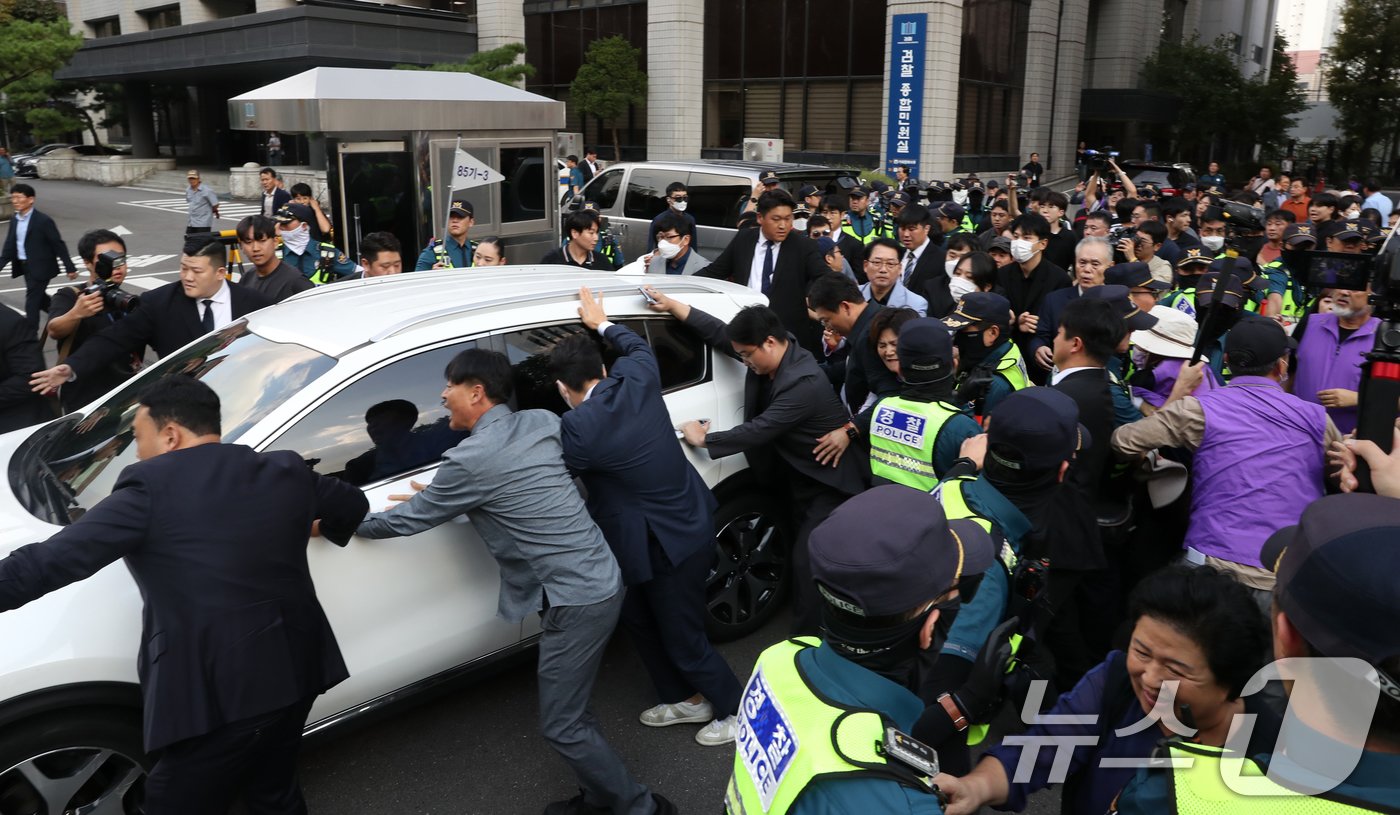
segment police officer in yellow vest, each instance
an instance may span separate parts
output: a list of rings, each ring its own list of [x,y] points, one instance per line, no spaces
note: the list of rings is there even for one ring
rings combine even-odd
[[[953,350],[949,332],[941,320],[920,317],[900,327],[897,349],[901,387],[900,394],[880,399],[872,413],[869,433],[872,477],[875,484],[897,483],[927,492],[935,488],[943,474],[959,456],[963,441],[980,433],[979,425],[953,399]]]
[[[1011,306],[1006,297],[990,292],[973,292],[964,296],[955,311],[942,320],[954,333],[954,344],[959,354],[956,384],[958,402],[970,405],[975,417],[987,416],[1002,399],[1014,392],[1028,387],[1030,383],[1024,359],[1018,346],[1012,341],[1010,332]]]
[[[993,562],[992,541],[983,529],[970,521],[947,521],[936,498],[900,485],[884,485],[851,498],[810,534],[811,567],[822,600],[822,637],[784,641],[761,654],[741,700],[733,773],[725,796],[728,815],[773,815],[847,812],[936,814],[943,812],[930,780],[937,773],[936,754],[907,735],[925,706],[903,686],[921,650],[939,649],[963,578],[986,570]]]
[[[1262,546],[1261,561],[1276,574],[1272,612],[1273,650],[1278,659],[1301,660],[1290,693],[1289,722],[1271,754],[1250,756],[1175,740],[1166,744],[1164,758],[1191,759],[1190,766],[1144,768],[1121,792],[1114,811],[1127,815],[1174,813],[1185,815],[1324,815],[1400,811],[1400,626],[1394,625],[1400,598],[1400,500],[1365,493],[1322,497],[1304,510],[1298,525],[1279,530]],[[1368,727],[1339,725],[1339,721],[1364,719],[1342,708],[1362,698],[1361,714],[1375,700]],[[1352,677],[1317,667],[1317,657],[1351,661]]]
[[[1298,224],[1294,223],[1284,229],[1282,255],[1264,266],[1261,271],[1269,283],[1267,316],[1279,317],[1286,328],[1300,321],[1308,306],[1307,297],[1304,287],[1306,272],[1306,252],[1316,249],[1317,239],[1309,223]]]
[[[321,285],[356,273],[361,269],[332,244],[313,240],[310,235],[309,224],[313,222],[314,216],[310,208],[302,204],[284,204],[276,213],[279,236],[282,240],[281,259],[298,270],[314,284]]]

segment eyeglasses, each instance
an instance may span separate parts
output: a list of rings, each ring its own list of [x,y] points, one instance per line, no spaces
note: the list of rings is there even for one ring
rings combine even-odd
[[[657,234],[656,237],[658,241],[665,241],[676,242],[680,240],[680,236],[674,232],[663,234]]]
[[[898,260],[886,260],[882,261],[878,260],[868,259],[864,262],[869,266],[875,268],[898,269],[900,265]]]
[[[833,233],[828,229],[826,230],[811,230],[810,235],[811,237],[816,238],[829,236]]]
[[[751,351],[738,351],[737,353],[741,361],[748,362],[758,353],[762,350],[761,346]]]

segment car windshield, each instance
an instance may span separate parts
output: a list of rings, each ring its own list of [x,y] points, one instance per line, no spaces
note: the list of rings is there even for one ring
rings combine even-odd
[[[245,321],[239,321],[156,363],[148,374],[131,381],[83,414],[73,414],[38,431],[23,443],[11,460],[9,475],[14,494],[33,515],[53,523],[66,524],[108,495],[120,471],[137,460],[131,427],[140,393],[157,378],[188,373],[210,385],[221,399],[223,441],[232,443],[284,401],[334,366],[336,360],[300,345],[273,342],[250,331]]]
[[[1132,177],[1134,184],[1139,186],[1144,184],[1149,183],[1162,187],[1168,187],[1172,186],[1169,172],[1162,170],[1143,170]]]

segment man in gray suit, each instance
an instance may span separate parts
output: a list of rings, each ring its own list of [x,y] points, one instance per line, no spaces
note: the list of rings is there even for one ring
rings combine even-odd
[[[674,212],[667,212],[657,217],[653,222],[655,230],[652,236],[657,245],[647,257],[651,258],[647,270],[648,274],[692,275],[709,266],[711,262],[695,249],[695,224],[693,219]]]
[[[607,743],[587,707],[605,646],[617,622],[624,598],[619,567],[603,536],[591,518],[563,463],[560,418],[545,410],[512,411],[507,405],[513,390],[511,366],[503,353],[472,348],[457,355],[447,367],[443,399],[450,412],[450,428],[472,434],[445,454],[431,485],[414,485],[416,493],[388,511],[368,515],[356,534],[370,539],[417,534],[465,512],[499,565],[501,577],[498,615],[516,623],[532,612],[542,612],[538,673],[542,733],[578,776],[582,795],[547,807],[546,815],[604,812],[631,815],[675,812],[673,804],[632,779],[620,757]]]

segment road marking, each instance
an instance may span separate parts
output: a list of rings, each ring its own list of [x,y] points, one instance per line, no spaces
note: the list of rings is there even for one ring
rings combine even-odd
[[[184,198],[178,199],[160,199],[119,202],[123,204],[167,212],[184,214],[188,214],[188,205]],[[257,204],[221,201],[219,205],[220,213],[219,220],[232,221],[237,221],[246,216],[261,213],[261,207]]]
[[[163,272],[154,272],[137,275],[129,275],[125,281],[137,285],[135,281],[150,278],[159,278],[170,275],[169,279],[163,280],[153,284],[138,284],[145,288],[153,288],[164,282],[172,282],[178,278],[178,270],[170,270]],[[85,278],[79,278],[78,280],[68,281],[65,276],[61,275],[46,287],[46,291],[51,294],[62,288],[81,285],[85,285]],[[7,288],[0,288],[0,294],[23,292],[27,289],[23,285],[15,287]]]

